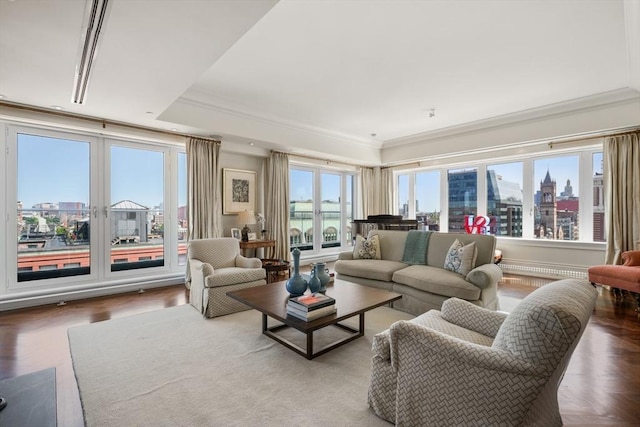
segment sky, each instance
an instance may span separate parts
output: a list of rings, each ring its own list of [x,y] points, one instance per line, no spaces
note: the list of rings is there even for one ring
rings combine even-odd
[[[18,141],[18,200],[23,201],[23,208],[30,208],[37,203],[50,202],[83,202],[89,205],[89,183],[90,175],[89,154],[90,144],[85,142],[19,134]],[[162,204],[164,164],[162,152],[151,151],[117,146],[111,146],[111,204],[127,199],[151,208]],[[564,189],[567,179],[571,180],[574,194],[578,194],[579,187],[578,172],[578,155],[562,156],[534,160],[534,188],[538,188],[548,169],[552,178],[556,180],[558,196]],[[439,210],[439,184],[437,172],[419,173],[419,187],[416,195],[421,212]],[[313,198],[313,171],[292,169],[290,173],[290,196],[292,200],[308,200]],[[321,173],[322,200],[338,201],[340,196],[340,174]],[[507,181],[522,183],[522,163],[489,165]],[[179,206],[186,206],[186,154],[180,153],[178,163]],[[594,158],[594,169],[601,172],[602,154],[598,153]],[[407,200],[406,188],[400,187],[400,200]]]
[[[82,202],[89,206],[90,178],[90,144],[86,142],[19,134],[18,139],[18,156],[17,168],[18,180],[17,197],[23,204],[23,208],[30,208],[37,203]],[[135,149],[113,145],[111,149],[111,180],[110,187],[111,203],[116,203],[122,200],[131,200],[146,207],[153,208],[163,202],[163,184],[164,168],[162,152]],[[182,154],[178,156],[179,206],[186,205],[186,156]]]
[[[290,200],[297,201],[308,200],[313,199],[313,172],[304,170],[294,169],[290,169]],[[341,176],[337,174],[325,173],[321,173],[321,200],[326,200],[339,201],[340,195],[340,180]]]

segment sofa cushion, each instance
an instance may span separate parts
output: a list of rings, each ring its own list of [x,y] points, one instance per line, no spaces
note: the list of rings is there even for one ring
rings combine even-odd
[[[360,260],[338,261],[336,262],[334,267],[336,272],[340,275],[353,276],[382,281],[391,282],[394,272],[395,272],[408,266],[403,263],[395,261],[379,260],[374,260],[358,259]]]
[[[206,277],[205,287],[216,287],[225,286],[249,282],[265,279],[265,270],[261,268],[249,268],[230,267],[215,269],[213,273]]]
[[[353,252],[353,259],[374,259],[379,260],[381,259],[380,240],[379,235],[375,234],[369,236],[368,239],[364,239],[361,235],[356,235],[356,241]]]
[[[465,276],[473,269],[476,255],[476,248],[475,241],[464,246],[457,238],[450,247],[447,253],[444,264],[445,269]]]
[[[455,297],[471,301],[480,299],[481,289],[466,281],[464,277],[456,273],[437,267],[417,265],[413,265],[396,271],[392,276],[392,280],[397,283],[403,284],[427,292],[448,297]]]
[[[456,239],[465,245],[474,242],[476,245],[477,254],[475,266],[493,263],[495,254],[496,237],[491,235],[472,234],[437,232],[432,235],[429,242],[429,246],[427,256],[427,265],[443,268],[447,252],[451,245]]]
[[[375,234],[379,236],[380,240],[380,244],[381,258],[384,260],[388,260],[402,262],[403,252],[404,254],[405,243],[408,235],[408,231],[388,230],[370,230],[368,234],[368,238]]]

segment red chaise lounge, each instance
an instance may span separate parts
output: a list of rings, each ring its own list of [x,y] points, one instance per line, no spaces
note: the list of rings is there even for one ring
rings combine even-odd
[[[619,290],[626,290],[633,293],[638,304],[636,311],[640,317],[640,250],[622,252],[623,265],[601,265],[588,268],[588,279],[591,283],[596,284],[606,285]]]

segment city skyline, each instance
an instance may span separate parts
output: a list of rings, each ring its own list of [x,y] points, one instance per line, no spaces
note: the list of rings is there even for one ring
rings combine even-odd
[[[560,197],[565,188],[568,179],[571,183],[573,196],[577,197],[579,193],[579,159],[577,155],[562,156],[534,159],[534,175],[533,188],[537,189],[549,170],[551,178],[557,182],[556,196]],[[433,171],[416,171],[416,181],[415,198],[418,203],[417,212],[431,212],[440,211],[440,175],[438,170]],[[522,162],[488,164],[487,170],[493,170],[505,181],[517,183],[522,191],[523,181]],[[399,175],[398,191],[400,207],[408,201],[408,175]],[[597,173],[602,175],[602,163],[603,155],[601,151],[593,154],[592,169],[592,177]],[[474,170],[474,166],[469,168],[449,169],[448,172],[458,172]]]

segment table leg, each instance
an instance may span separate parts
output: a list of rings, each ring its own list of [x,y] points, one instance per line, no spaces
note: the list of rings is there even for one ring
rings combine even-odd
[[[313,332],[309,332],[307,335],[307,343],[306,348],[307,346],[307,352],[306,356],[309,361],[313,358]]]

